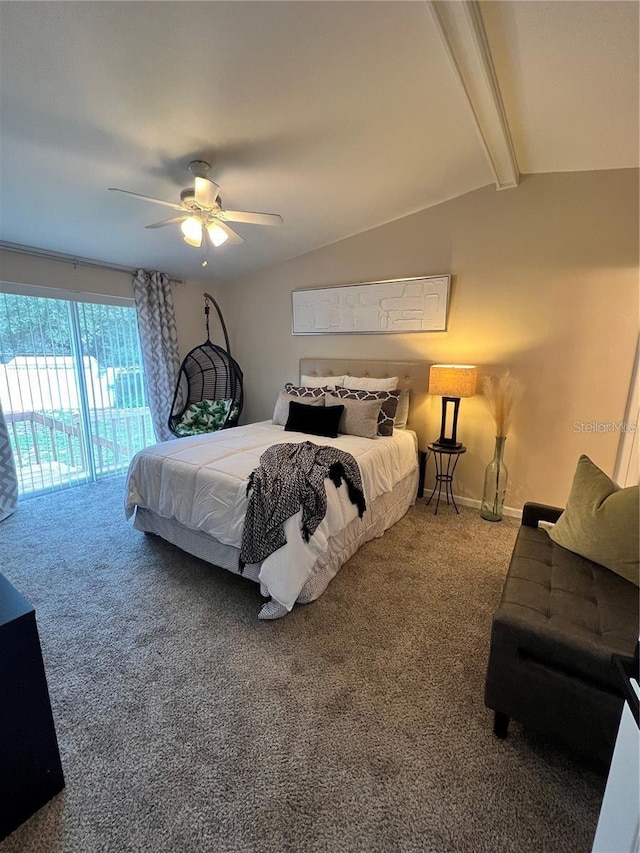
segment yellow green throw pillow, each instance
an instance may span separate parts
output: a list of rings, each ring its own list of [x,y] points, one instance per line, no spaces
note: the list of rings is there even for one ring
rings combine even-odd
[[[639,556],[640,544],[639,517],[640,507],[639,503],[640,487],[636,486],[621,489],[584,454],[578,462],[566,508],[557,523],[549,532],[551,539],[559,545],[607,568],[639,586]]]

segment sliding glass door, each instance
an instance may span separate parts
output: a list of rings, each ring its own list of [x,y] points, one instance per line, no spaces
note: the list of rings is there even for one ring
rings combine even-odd
[[[0,296],[0,398],[10,434],[22,496],[58,489],[126,471],[130,460],[137,450],[155,441],[149,410],[145,397],[143,372],[134,306],[81,302],[2,292]]]

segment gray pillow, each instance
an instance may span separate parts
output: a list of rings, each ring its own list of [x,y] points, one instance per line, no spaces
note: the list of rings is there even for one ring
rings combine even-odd
[[[289,416],[289,406],[291,401],[298,403],[302,403],[303,401],[299,395],[291,394],[281,391],[276,402],[272,419],[273,424],[285,426]],[[304,405],[317,406],[324,406],[324,392],[322,396],[304,397]]]
[[[345,388],[337,388],[329,393],[339,398],[341,403],[346,399],[353,399],[363,401],[371,401],[375,400],[381,402],[380,412],[378,418],[378,435],[385,436],[391,436],[393,432],[394,421],[400,395],[400,390],[380,391],[352,390]]]
[[[378,418],[381,407],[381,401],[364,401],[348,398],[340,399],[331,394],[325,394],[325,405],[328,407],[344,405],[344,411],[340,419],[338,433],[376,439],[378,431]]]

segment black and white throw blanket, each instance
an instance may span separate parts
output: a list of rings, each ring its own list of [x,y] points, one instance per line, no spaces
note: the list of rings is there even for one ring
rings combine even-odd
[[[240,572],[246,564],[260,562],[287,543],[283,527],[284,522],[293,516],[302,508],[301,533],[305,542],[309,541],[324,517],[327,509],[327,498],[324,480],[328,477],[338,487],[345,480],[350,501],[357,506],[360,519],[366,508],[359,465],[351,454],[331,446],[317,445],[306,440],[302,443],[284,443],[271,446],[260,456],[260,466],[251,473],[247,489],[249,498],[243,530],[240,557]]]

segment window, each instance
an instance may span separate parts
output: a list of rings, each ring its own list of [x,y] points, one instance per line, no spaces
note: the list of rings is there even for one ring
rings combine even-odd
[[[132,300],[118,300],[119,305],[26,295],[20,292],[0,292],[0,400],[9,429],[22,497],[58,489],[126,471],[131,457],[141,448],[155,441],[146,395],[135,311]]]

